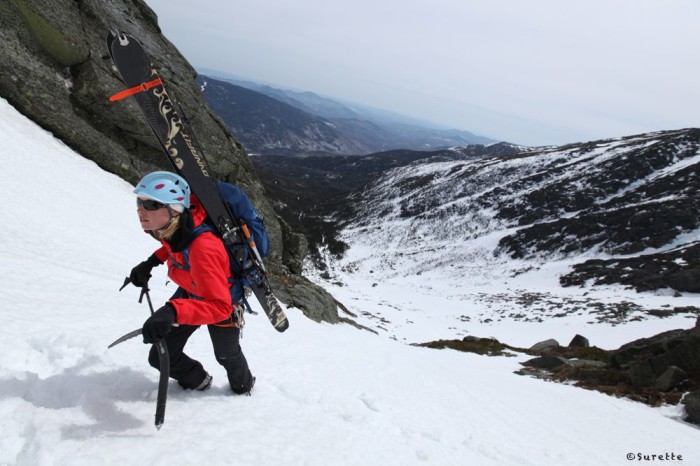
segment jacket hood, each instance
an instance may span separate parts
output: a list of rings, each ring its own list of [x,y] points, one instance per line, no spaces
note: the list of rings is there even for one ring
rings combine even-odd
[[[203,223],[207,216],[207,214],[200,202],[193,194],[190,199],[190,208],[186,210],[181,214],[179,227],[170,239],[164,240],[174,252],[181,252],[189,245],[194,238],[194,229]]]
[[[207,218],[207,214],[197,197],[195,195],[191,195],[190,200],[190,213],[193,221],[194,227],[198,226]]]

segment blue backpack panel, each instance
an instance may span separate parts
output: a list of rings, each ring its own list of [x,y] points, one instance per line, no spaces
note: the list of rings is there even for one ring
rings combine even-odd
[[[263,219],[258,213],[248,197],[242,189],[234,185],[226,183],[218,183],[218,187],[222,198],[228,206],[232,214],[246,225],[254,240],[261,257],[266,257],[269,253],[269,240],[264,223]]]

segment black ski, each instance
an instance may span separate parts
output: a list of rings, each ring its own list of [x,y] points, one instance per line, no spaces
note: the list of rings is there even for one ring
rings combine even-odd
[[[231,213],[221,198],[207,161],[197,146],[192,132],[175,110],[173,102],[168,95],[162,81],[140,43],[132,36],[123,32],[110,32],[107,37],[107,44],[114,64],[127,88],[122,96],[133,96],[168,157],[174,169],[187,180],[192,191],[198,198],[214,225],[218,230],[229,252],[232,260],[239,260],[241,248],[249,248],[252,264],[241,264],[241,269],[246,270],[246,276],[256,297],[275,329],[283,333],[289,326],[287,317],[272,292],[268,276],[261,258],[257,250],[249,246],[239,222]]]

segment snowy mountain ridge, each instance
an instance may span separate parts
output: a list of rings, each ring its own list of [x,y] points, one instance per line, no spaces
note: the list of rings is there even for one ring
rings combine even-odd
[[[376,249],[383,265],[374,272],[387,275],[422,272],[448,265],[453,266],[460,281],[466,273],[458,272],[476,259],[503,264],[527,260],[537,263],[566,259],[610,258],[664,252],[683,244],[689,245],[700,239],[698,188],[700,173],[700,130],[679,130],[552,148],[534,148],[512,155],[462,160],[419,163],[393,169],[352,197],[354,212],[346,222],[345,239],[352,245],[368,234],[372,242],[386,246]]]
[[[431,327],[433,339],[470,336],[498,336],[515,321],[539,324],[509,344],[533,345],[536,334],[545,339],[554,336],[546,330],[561,321],[583,336],[602,323],[619,326],[633,322],[653,329],[660,316],[676,315],[694,320],[700,309],[698,305],[700,250],[700,129],[661,132],[558,147],[532,148],[517,154],[422,162],[391,169],[351,197],[336,218],[341,223],[340,238],[349,246],[343,258],[326,252],[327,269],[315,271],[307,264],[315,279],[341,300],[362,325],[406,342],[427,341],[424,329]],[[351,290],[365,284],[371,296],[359,296]],[[591,343],[605,348],[609,343],[599,341]]]

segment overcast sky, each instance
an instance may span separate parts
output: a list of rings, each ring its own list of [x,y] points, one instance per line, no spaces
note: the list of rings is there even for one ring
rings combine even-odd
[[[298,0],[288,2],[273,0],[146,0],[157,14],[163,32],[196,68],[204,67],[287,88],[307,91],[370,105],[501,140],[530,145],[561,144],[668,129],[700,126],[700,0],[419,0]]]

